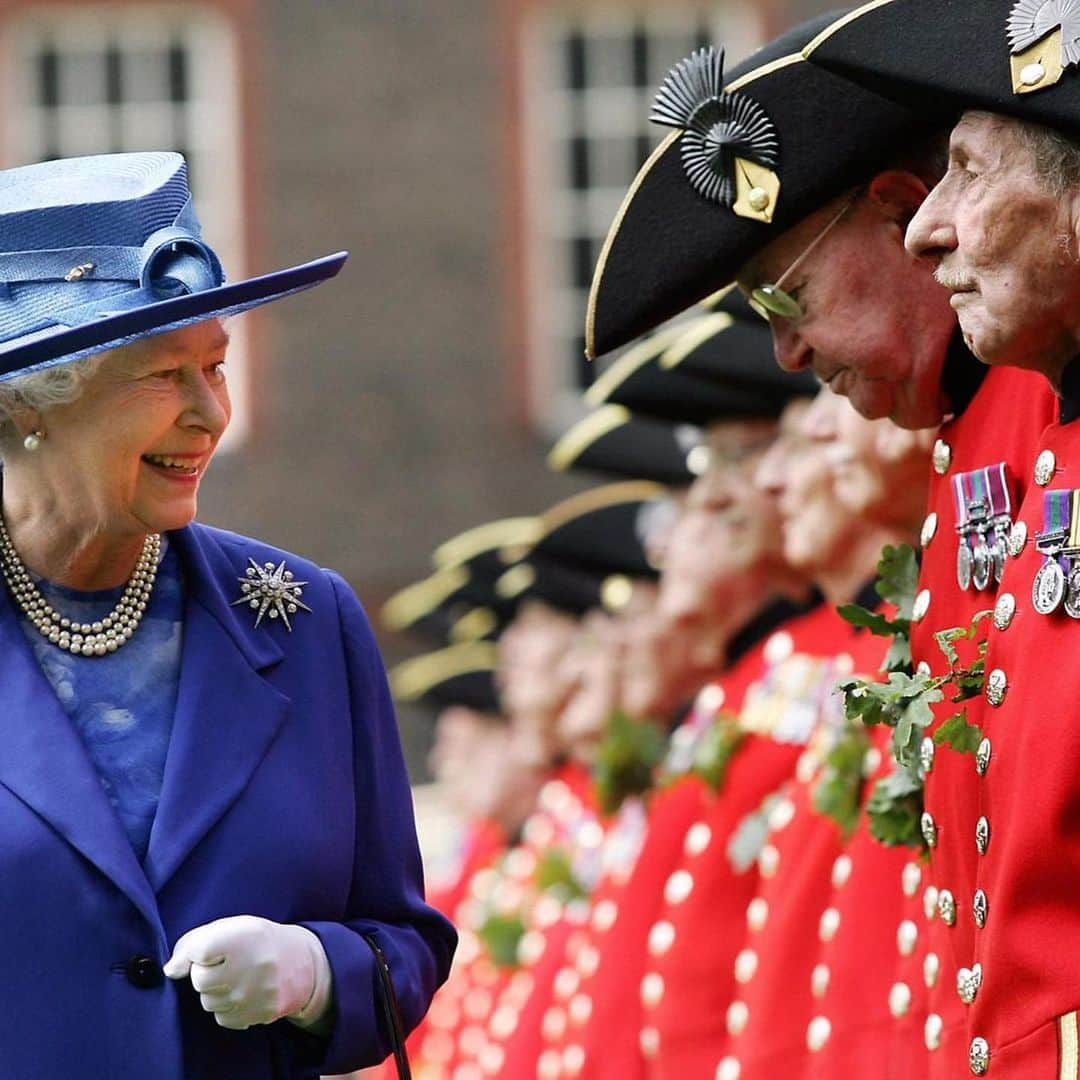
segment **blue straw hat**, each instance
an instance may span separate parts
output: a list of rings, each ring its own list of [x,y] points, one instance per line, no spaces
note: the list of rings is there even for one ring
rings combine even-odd
[[[57,160],[0,172],[0,368],[0,380],[75,360],[131,341],[212,318],[235,314],[311,287],[337,274],[348,255],[343,252],[257,277],[226,283],[219,259],[202,237],[188,187],[186,162],[180,154],[166,152],[105,155]]]

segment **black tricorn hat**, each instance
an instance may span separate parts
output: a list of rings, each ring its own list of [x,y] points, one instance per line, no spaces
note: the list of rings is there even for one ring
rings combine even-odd
[[[582,614],[591,609],[602,609],[613,613],[622,610],[633,596],[635,578],[619,573],[610,573],[568,562],[535,552],[507,570],[495,585],[500,596],[509,601],[522,602],[534,598],[571,614]]]
[[[925,122],[898,105],[804,61],[801,49],[836,18],[835,12],[792,29],[723,76],[721,52],[700,50],[673,70],[659,93],[653,119],[676,128],[656,149],[634,179],[602,248],[590,293],[585,332],[587,356],[596,357],[617,348],[731,283],[741,266],[770,241],[837,196],[874,175],[900,150],[925,133]]]
[[[949,119],[967,108],[1007,114],[1075,134],[1080,133],[1080,69],[1080,46],[1080,6],[1058,0],[877,0],[848,13],[823,30],[804,50],[808,59],[920,110]]]
[[[548,464],[554,471],[585,470],[609,476],[648,480],[676,487],[687,487],[706,470],[709,459],[706,431],[692,424],[677,424],[653,418],[637,416],[621,405],[604,405],[590,413],[572,427],[558,440],[549,453]]]
[[[499,713],[499,703],[495,680],[496,654],[495,645],[485,642],[455,645],[402,662],[387,673],[393,697],[400,702],[424,701],[439,707],[461,705],[486,713]]]
[[[791,397],[814,395],[819,386],[810,372],[788,373],[772,362],[773,346],[768,328],[737,291],[715,301],[715,310],[642,339],[606,368],[585,393],[585,401],[591,405],[618,404],[637,414],[676,423],[704,425],[728,420],[777,418]]]
[[[668,491],[658,484],[642,481],[630,481],[593,488],[560,502],[541,515],[542,532],[526,558],[550,560],[596,571],[602,574],[620,574],[630,577],[656,578],[658,571],[650,562],[645,547],[652,513],[668,499]]]

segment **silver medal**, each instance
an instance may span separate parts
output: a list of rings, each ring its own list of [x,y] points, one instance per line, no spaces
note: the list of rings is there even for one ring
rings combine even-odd
[[[976,589],[980,591],[985,590],[989,585],[992,569],[990,552],[984,537],[980,536],[975,545],[972,555],[973,564],[971,578]]]
[[[972,580],[973,560],[971,551],[965,538],[961,538],[957,554],[957,581],[961,590],[968,590]]]
[[[1065,574],[1055,558],[1046,560],[1035,576],[1032,589],[1032,601],[1036,611],[1044,615],[1052,614],[1062,603],[1066,590]]]
[[[1080,619],[1080,565],[1073,565],[1068,575],[1066,593],[1064,601],[1064,609],[1069,616],[1075,619]]]

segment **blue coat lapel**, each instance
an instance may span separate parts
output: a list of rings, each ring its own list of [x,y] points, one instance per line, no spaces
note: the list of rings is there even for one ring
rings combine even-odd
[[[169,536],[177,546],[184,569],[187,594],[178,699],[159,806],[151,833],[144,869],[155,892],[159,892],[180,865],[241,794],[290,712],[290,701],[259,674],[279,662],[283,653],[269,628],[255,629],[249,609],[229,606],[239,592],[237,578],[243,574],[244,558],[231,558],[211,534],[195,525]]]
[[[0,714],[0,782],[57,831],[62,837],[117,885],[131,900],[153,926],[159,926],[156,900],[119,819],[108,801],[98,775],[77,732],[37,663],[6,590],[0,585],[0,682],[3,698]]]

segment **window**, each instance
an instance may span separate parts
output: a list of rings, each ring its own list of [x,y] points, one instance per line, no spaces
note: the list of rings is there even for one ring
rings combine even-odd
[[[189,165],[189,177],[202,226],[232,280],[246,276],[238,50],[233,25],[214,7],[148,3],[116,4],[44,4],[16,13],[0,27],[3,55],[5,113],[0,148],[0,168],[60,157],[127,151],[174,149],[184,153]],[[232,325],[229,373],[234,415],[223,446],[243,439],[249,413],[246,319]]]
[[[541,7],[525,14],[521,48],[522,160],[525,227],[524,287],[528,346],[528,396],[532,421],[549,437],[561,432],[580,415],[580,391],[592,378],[584,357],[583,327],[590,280],[606,233],[637,170],[668,132],[647,121],[655,92],[672,66],[699,46],[714,44],[725,46],[729,67],[762,43],[764,31],[756,3],[725,5],[660,5],[647,9]]]

